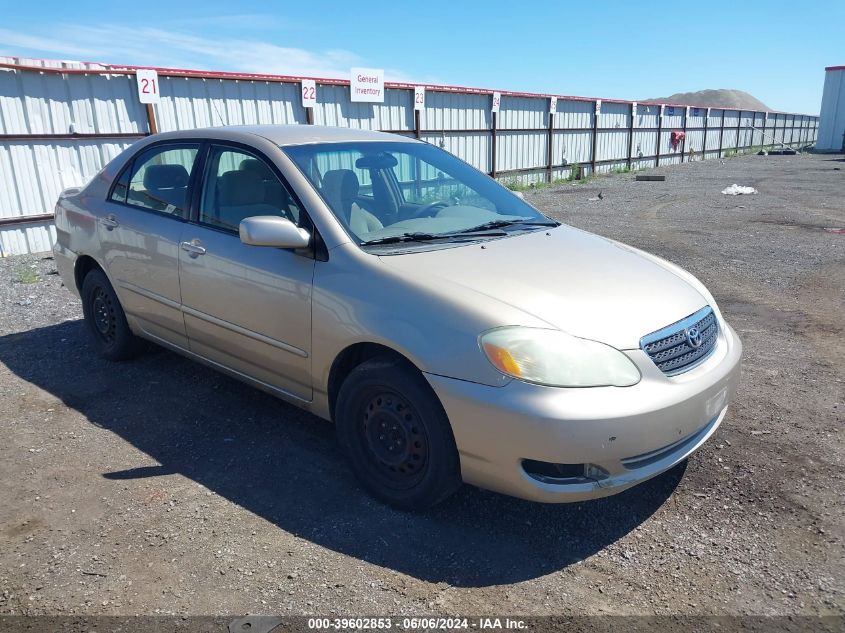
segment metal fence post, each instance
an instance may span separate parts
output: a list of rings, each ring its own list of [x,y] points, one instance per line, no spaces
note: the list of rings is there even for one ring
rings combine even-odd
[[[735,151],[738,155],[738,150],[740,146],[739,141],[739,135],[741,124],[742,115],[742,111],[740,109],[738,112],[738,120],[736,128]]]
[[[705,108],[704,121],[703,139],[702,148],[702,161],[707,159],[706,152],[707,154],[707,139],[709,123],[709,113],[710,107]]]
[[[631,103],[630,108],[630,118],[628,130],[629,135],[628,139],[627,158],[627,164],[629,171],[632,166],[632,156],[634,132],[634,120],[635,116],[634,109],[634,105],[635,104]]]
[[[752,124],[751,135],[751,140],[752,146],[755,146],[754,139],[755,141],[755,135],[757,132],[758,124],[757,119],[757,115],[760,113],[755,110]],[[761,134],[761,143],[763,138]]]
[[[768,147],[767,141],[771,141],[770,137],[767,137],[765,133],[766,133],[768,125],[769,117],[767,113],[764,118],[763,125],[762,129],[764,133],[762,141],[762,145],[764,149]]]
[[[684,136],[681,141],[681,158],[680,162],[683,163],[684,162],[685,152],[686,137],[687,127],[687,116],[689,112],[689,106],[684,106],[683,121],[682,131]]]
[[[555,114],[550,110],[548,116],[549,117],[547,139],[547,166],[548,182],[551,183],[553,179],[553,134],[554,126],[553,128]]]
[[[765,149],[766,144],[767,140],[766,135],[766,127],[768,120],[768,111],[764,111],[762,114],[762,121],[760,126],[761,132],[761,148]]]
[[[719,132],[719,147],[718,158],[722,158],[723,146],[724,120],[725,122],[725,109],[723,108],[721,112],[721,118]]]
[[[764,147],[770,147],[772,142],[773,142],[775,130],[773,128],[772,134],[767,137],[764,136]],[[766,129],[769,118],[768,116],[764,124],[764,132]],[[776,128],[776,113],[772,118],[774,121],[774,125]],[[767,145],[766,142],[768,139],[769,143]]]
[[[661,147],[661,136],[663,120],[663,111],[664,107],[662,104],[657,106],[658,108],[658,122],[656,144],[655,167],[659,167],[660,163]]]
[[[777,113],[775,115],[773,131],[772,136],[772,147],[776,147],[777,145],[777,137],[778,119],[779,117]]]
[[[496,178],[497,147],[497,112],[491,112],[491,177]]]
[[[598,112],[600,100],[596,100],[594,103],[593,124],[592,131],[592,142],[591,165],[591,176],[596,174],[596,166],[598,138],[598,121],[600,116]]]
[[[149,132],[151,134],[156,134],[158,131],[157,122],[153,105],[148,103],[146,106],[146,113],[148,122]]]
[[[421,111],[416,109],[415,108],[414,113],[415,138],[419,140],[421,137]]]

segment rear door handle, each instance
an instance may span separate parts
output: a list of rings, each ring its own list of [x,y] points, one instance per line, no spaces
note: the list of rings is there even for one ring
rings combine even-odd
[[[100,219],[100,223],[110,231],[119,226],[119,223],[113,214]]]
[[[206,254],[206,249],[199,244],[199,240],[193,240],[190,242],[183,241],[180,244],[181,249],[187,252],[191,258],[195,258],[201,255]]]

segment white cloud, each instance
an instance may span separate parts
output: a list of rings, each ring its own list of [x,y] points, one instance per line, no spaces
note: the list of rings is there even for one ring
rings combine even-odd
[[[300,31],[313,26],[306,23],[295,23],[276,15],[257,14],[201,15],[192,17],[172,19],[168,22],[177,29],[186,28],[199,28],[207,26],[248,29],[252,31],[258,29],[263,30],[289,28],[295,28]]]
[[[263,40],[231,38],[214,39],[178,31],[149,27],[132,27],[112,25],[64,25],[56,27],[56,34],[31,35],[0,28],[0,48],[8,55],[32,54],[67,57],[74,56],[90,61],[118,64],[309,76],[328,78],[346,78],[352,66],[378,66],[378,60],[366,60],[353,52],[341,49],[314,51],[284,46]],[[400,71],[389,69],[384,73],[389,81],[409,81],[407,75]],[[232,16],[242,21],[255,19],[256,16]]]
[[[63,55],[80,56],[89,56],[96,50],[87,46],[69,41],[62,43],[61,47],[57,46],[57,42],[52,38],[29,35],[6,29],[0,28],[0,46],[4,46],[4,50],[22,49],[28,51],[59,53]]]

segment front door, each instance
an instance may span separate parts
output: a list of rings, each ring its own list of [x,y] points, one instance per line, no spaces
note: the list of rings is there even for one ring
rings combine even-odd
[[[129,320],[149,336],[187,349],[187,338],[180,305],[179,272],[179,242],[188,216],[189,184],[199,150],[199,144],[167,143],[150,146],[133,159],[118,179],[104,207],[104,213],[99,219],[98,234],[107,271],[113,283]]]
[[[313,258],[289,250],[244,245],[239,239],[238,228],[241,218],[260,215],[281,215],[298,224],[307,221],[277,173],[263,158],[241,149],[222,145],[211,147],[206,161],[196,223],[187,225],[180,244],[180,282],[185,325],[191,351],[204,357],[303,400],[312,400],[312,385],[310,376],[312,283],[315,262]]]

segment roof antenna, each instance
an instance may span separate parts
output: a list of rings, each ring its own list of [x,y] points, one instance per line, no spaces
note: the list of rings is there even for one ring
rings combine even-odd
[[[214,110],[220,120],[220,125],[225,127],[226,123],[217,107],[217,105],[214,99],[212,98],[213,99],[209,99]]]

